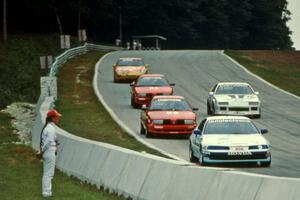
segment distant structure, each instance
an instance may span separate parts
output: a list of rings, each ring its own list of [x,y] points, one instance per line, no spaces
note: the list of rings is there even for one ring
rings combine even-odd
[[[149,49],[152,49],[153,47],[152,45],[152,48],[151,48],[149,40],[154,40],[155,42],[155,49],[159,50],[161,49],[160,40],[166,40],[168,39],[162,36],[156,35],[142,35],[140,36],[132,36],[132,38],[134,41],[138,41],[138,44],[144,45],[142,46]]]

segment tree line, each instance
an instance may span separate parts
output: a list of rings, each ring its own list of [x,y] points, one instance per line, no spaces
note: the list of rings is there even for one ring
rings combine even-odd
[[[65,0],[61,1],[57,0],[26,0],[22,1],[14,0],[7,1],[7,20],[8,32],[36,32],[41,33],[58,32],[68,34],[76,35],[78,29],[86,29],[90,40],[97,41],[108,42],[112,43],[115,39],[120,37],[120,20],[121,18],[122,36],[123,42],[132,41],[132,36],[139,35],[162,35],[168,39],[164,44],[165,48],[214,49],[292,49],[292,42],[290,36],[291,32],[287,26],[287,22],[290,18],[290,13],[287,9],[287,0],[166,0]]]

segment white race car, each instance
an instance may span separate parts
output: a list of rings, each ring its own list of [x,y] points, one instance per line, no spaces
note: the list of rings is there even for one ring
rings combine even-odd
[[[258,129],[249,118],[242,116],[214,116],[205,118],[200,124],[198,128],[194,130],[193,134],[189,137],[189,157],[191,162],[198,162],[202,165],[213,163],[235,163],[239,162],[256,163],[261,166],[269,167],[271,164],[271,151],[269,142],[264,138],[262,134],[267,133],[267,129],[258,130]]]
[[[215,85],[211,90],[208,97],[207,102],[207,115],[236,115],[253,116],[260,119],[261,113],[261,103],[258,97],[259,93],[254,91],[251,86],[247,83],[235,82],[223,82]]]

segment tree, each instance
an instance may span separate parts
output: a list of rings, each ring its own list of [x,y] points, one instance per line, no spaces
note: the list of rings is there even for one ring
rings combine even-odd
[[[3,40],[6,41],[7,39],[7,1],[5,0],[3,0]]]
[[[244,48],[251,49],[291,49],[292,43],[290,36],[291,32],[287,26],[286,22],[289,20],[290,13],[287,9],[287,0],[262,0],[258,1],[254,0],[250,0],[253,7],[251,11],[252,13],[252,18],[249,22],[246,28],[249,30],[249,34],[244,43]]]

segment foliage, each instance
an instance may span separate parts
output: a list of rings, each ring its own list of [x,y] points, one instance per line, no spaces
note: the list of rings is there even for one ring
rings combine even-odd
[[[63,52],[60,48],[60,40],[59,35],[54,34],[52,35],[48,35],[26,34],[22,33],[17,35],[10,35],[8,41],[4,43],[0,43],[0,109],[13,102],[22,101],[36,103],[40,94],[40,76],[47,75],[48,71],[47,69],[40,69],[40,56],[51,55],[54,57]],[[73,39],[70,43],[74,46],[78,45]]]
[[[105,0],[101,1],[89,0],[66,0],[64,1],[52,0],[41,1],[37,0],[27,0],[23,1],[11,0],[8,5],[8,13],[12,16],[18,16],[15,18],[11,17],[8,23],[11,29],[20,31],[51,32],[58,32],[58,27],[55,14],[57,12],[61,20],[64,33],[76,35],[77,27],[86,28],[90,39],[99,41],[112,42],[119,37],[119,22],[120,14],[122,17],[122,28],[124,41],[131,41],[133,35],[162,35],[168,38],[167,44],[167,48],[201,48],[216,49],[220,48],[237,49],[290,49],[292,45],[290,37],[291,32],[286,24],[290,17],[290,13],[287,9],[287,0],[198,0],[187,0],[183,1],[166,0],[162,1],[158,0]]]

